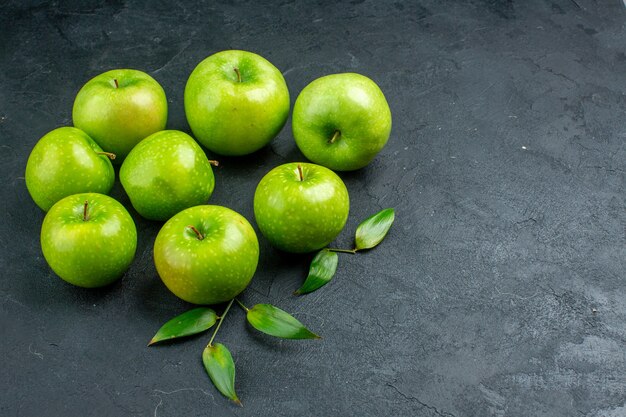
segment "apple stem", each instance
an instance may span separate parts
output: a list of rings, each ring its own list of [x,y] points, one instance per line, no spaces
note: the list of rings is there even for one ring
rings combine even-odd
[[[250,309],[246,307],[242,302],[235,298],[234,300],[238,303],[241,308],[247,313],[249,310]]]
[[[188,225],[190,226],[186,226],[190,229],[195,233],[199,241],[204,239],[204,235],[196,228],[192,225]]]
[[[83,208],[83,221],[85,221],[89,220],[88,213],[88,202],[89,201],[85,200]]]
[[[350,250],[346,249],[328,248],[327,249],[328,251],[335,252],[345,253],[356,254],[356,252],[359,250],[355,248]]]
[[[234,70],[237,75],[237,78],[238,82],[242,82],[241,76],[239,68],[235,67]]]
[[[297,167],[300,181],[303,181],[304,179],[303,174],[303,170],[301,165],[299,164],[298,163]]]
[[[117,88],[115,89],[119,88],[119,84],[117,79],[114,79],[115,88]]]
[[[115,160],[116,156],[114,153],[106,152],[102,151],[104,152],[95,152],[99,155],[103,155],[107,156],[110,160]]]
[[[219,322],[214,332],[213,333],[212,337],[211,337],[207,346],[211,347],[216,335],[218,332],[227,314],[235,299],[231,299],[231,300],[224,311],[224,312],[220,317]]]
[[[340,137],[341,133],[339,130],[335,130],[334,134],[328,142],[328,143],[332,144],[333,143]]]
[[[214,160],[208,160],[208,161],[212,166],[217,167],[220,165],[219,162],[220,161]]]

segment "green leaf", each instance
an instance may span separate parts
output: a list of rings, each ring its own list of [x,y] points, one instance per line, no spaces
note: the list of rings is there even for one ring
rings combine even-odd
[[[308,276],[301,288],[296,291],[295,294],[305,294],[316,290],[328,283],[333,277],[336,271],[338,262],[338,256],[337,254],[326,249],[324,249],[316,254],[311,263]]]
[[[213,326],[217,320],[217,316],[214,310],[204,307],[199,307],[186,312],[172,319],[163,325],[149,342],[149,346],[161,341],[174,339],[199,333],[205,331]]]
[[[288,313],[280,309],[269,304],[258,304],[247,311],[247,320],[256,329],[272,336],[289,339],[315,339],[320,337],[309,330],[299,321]]]
[[[241,402],[238,398],[234,388],[235,380],[235,364],[229,351],[222,343],[216,343],[206,347],[203,352],[202,357],[204,366],[211,380],[217,389],[226,397],[241,406]]]
[[[395,213],[393,208],[387,208],[368,218],[359,225],[356,231],[355,242],[357,250],[370,249],[378,245],[385,237],[394,221]]]

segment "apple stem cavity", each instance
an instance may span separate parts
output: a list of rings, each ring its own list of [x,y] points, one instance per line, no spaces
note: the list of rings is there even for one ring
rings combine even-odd
[[[219,161],[215,160],[208,160],[208,161],[212,166],[217,167],[220,165]]]
[[[95,152],[99,155],[103,155],[107,156],[110,160],[115,160],[116,156],[114,153],[106,152],[102,151],[104,152]]]
[[[198,240],[202,240],[204,239],[204,235],[195,227],[192,225],[186,226],[193,231],[197,237]]]
[[[85,221],[89,220],[88,211],[88,200],[85,200],[83,207],[83,221]]]
[[[326,250],[333,252],[345,253],[356,254],[356,252],[359,250],[357,249],[350,249],[352,250],[347,249],[329,248]]]
[[[241,76],[239,68],[235,67],[234,70],[237,76],[237,80],[240,84],[242,81]]]
[[[119,88],[119,84],[117,79],[112,80],[114,81],[115,87],[117,89]]]
[[[302,166],[299,164],[298,163],[297,167],[299,178],[300,181],[304,181],[304,178]]]
[[[335,133],[334,131],[333,135],[328,142],[328,143],[332,144],[333,143],[340,137],[341,133],[339,130],[335,130]]]
[[[212,336],[209,341],[207,347],[211,347],[214,340],[225,318],[235,299],[231,299],[229,303],[223,313],[220,317],[219,322]]]

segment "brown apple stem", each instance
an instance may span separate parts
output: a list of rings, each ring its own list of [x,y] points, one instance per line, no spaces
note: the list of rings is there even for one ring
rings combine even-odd
[[[301,165],[299,163],[297,166],[299,176],[299,180],[302,181],[304,180],[303,175],[303,170]]]
[[[89,220],[88,213],[88,202],[89,201],[85,200],[83,208],[83,221],[85,221]]]
[[[114,79],[115,88],[117,88],[115,89],[119,88],[119,84],[117,79]]]
[[[212,166],[217,167],[220,165],[219,162],[220,161],[214,160],[208,160],[208,161]]]
[[[339,130],[335,130],[334,134],[333,135],[329,141],[328,143],[332,144],[333,143],[340,137],[341,133]]]
[[[95,152],[99,155],[103,155],[107,156],[110,160],[115,160],[116,156],[114,153],[106,152],[102,151],[104,152]]]
[[[237,79],[239,83],[240,82],[242,81],[240,72],[239,68],[235,67],[234,70],[237,75]]]
[[[196,235],[199,241],[204,239],[204,235],[197,230],[193,225],[189,225],[188,228],[190,228]]]

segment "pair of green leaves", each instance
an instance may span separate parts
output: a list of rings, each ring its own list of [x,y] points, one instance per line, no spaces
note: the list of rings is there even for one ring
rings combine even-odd
[[[307,278],[302,286],[294,293],[298,295],[309,293],[318,289],[328,283],[333,277],[336,271],[338,263],[338,256],[336,252],[342,252],[355,253],[359,251],[374,248],[384,239],[392,225],[395,217],[395,212],[393,208],[387,208],[371,216],[362,222],[357,228],[355,235],[355,248],[351,250],[323,249],[317,253],[311,263]]]
[[[303,324],[288,313],[270,304],[258,304],[246,310],[247,320],[255,329],[272,336],[289,339],[314,339],[320,337],[306,328]],[[218,318],[214,310],[206,307],[200,307],[188,311],[176,317],[164,324],[150,341],[149,345],[168,340],[197,334],[207,330],[215,324]]]
[[[258,304],[249,309],[240,303],[246,312],[247,321],[256,329],[271,336],[289,339],[315,339],[320,337],[311,331],[289,313],[269,304]],[[235,365],[231,354],[224,344],[210,342],[203,351],[202,358],[205,369],[211,380],[218,390],[225,396],[241,406],[241,404],[234,387],[235,381]],[[165,323],[150,341],[149,346],[162,341],[175,339],[200,333],[207,330],[213,326],[219,318],[213,309],[205,307],[199,307],[186,312]],[[228,313],[226,309],[224,316]]]

